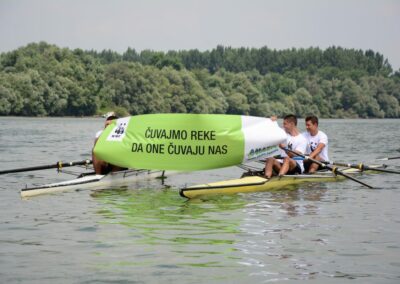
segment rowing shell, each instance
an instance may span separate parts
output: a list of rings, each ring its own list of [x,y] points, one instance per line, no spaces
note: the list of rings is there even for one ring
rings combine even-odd
[[[71,180],[55,183],[21,189],[21,197],[28,197],[52,193],[67,191],[71,191],[87,189],[103,189],[113,187],[125,186],[131,184],[136,181],[159,177],[163,175],[163,171],[137,170],[123,170],[125,171],[114,172],[104,175],[97,175],[95,174],[81,177]]]
[[[335,175],[329,171],[324,171],[316,174],[285,175],[281,177],[273,177],[269,179],[259,176],[249,176],[237,179],[230,180],[192,186],[180,189],[180,195],[187,198],[194,198],[203,196],[227,194],[243,193],[264,191],[280,189],[281,188],[306,182],[326,182],[342,180],[344,179],[344,177]],[[342,171],[349,174],[360,173],[360,171],[353,169],[347,169]]]

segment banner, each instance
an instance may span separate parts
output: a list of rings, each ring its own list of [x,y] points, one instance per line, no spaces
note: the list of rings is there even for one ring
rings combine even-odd
[[[286,140],[286,134],[276,123],[267,118],[233,115],[201,114],[150,114],[122,118],[115,120],[103,131],[96,144],[94,151],[97,158],[118,166],[128,168],[173,170],[186,171],[202,170],[226,167],[240,164],[246,161],[279,154],[278,145]]]

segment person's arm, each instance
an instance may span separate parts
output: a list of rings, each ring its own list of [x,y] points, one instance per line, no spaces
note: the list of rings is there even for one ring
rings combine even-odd
[[[307,147],[307,140],[306,140],[303,135],[300,142],[295,149],[293,149],[294,152],[300,154],[300,155],[304,155],[306,153]],[[294,158],[292,157],[296,157],[297,156],[293,153],[288,153],[289,157]],[[302,135],[301,133],[300,135]]]
[[[96,133],[94,143],[92,150],[92,161],[94,170],[96,174],[102,174],[102,170],[104,162],[101,162],[103,161],[97,159],[94,153],[94,149],[97,142],[102,132],[102,130],[101,130]]]
[[[309,157],[315,159],[322,151],[326,146],[328,143],[328,138],[326,134],[322,132],[319,132],[320,138],[319,143],[315,149],[310,153]]]
[[[313,159],[319,155],[322,151],[325,146],[325,144],[323,143],[319,143],[316,148],[312,153],[310,153],[309,157]]]

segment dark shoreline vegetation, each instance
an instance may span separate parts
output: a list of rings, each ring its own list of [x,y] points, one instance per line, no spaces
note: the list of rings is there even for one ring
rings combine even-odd
[[[101,52],[62,48],[43,42],[30,44],[13,51],[0,54],[0,116],[92,116],[102,114],[108,110],[115,110],[121,115],[155,113],[208,113],[239,114],[259,116],[282,115],[293,113],[301,117],[312,113],[324,118],[400,118],[400,70],[394,72],[388,61],[382,55],[371,50],[366,51],[333,47],[322,50],[318,48],[277,50],[266,48],[234,48],[219,46],[212,50],[203,52],[196,50],[161,52],[146,50],[139,53],[129,47],[122,55],[109,49]]]

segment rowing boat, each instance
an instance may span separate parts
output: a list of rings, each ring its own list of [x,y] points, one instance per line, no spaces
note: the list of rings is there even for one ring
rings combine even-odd
[[[338,175],[326,170],[316,173],[318,174],[286,175],[280,178],[276,177],[269,179],[254,175],[231,180],[204,184],[192,186],[180,189],[180,195],[189,198],[193,198],[206,195],[228,194],[263,191],[277,189],[306,182],[322,182],[335,181],[349,177],[349,175],[360,173],[365,169],[369,169],[369,171],[383,171],[391,173],[400,173],[392,170],[386,170],[384,165],[373,165],[366,167],[359,167],[361,169],[348,168],[339,171],[345,175]],[[110,173],[106,175],[87,174],[76,179],[32,187],[22,188],[20,193],[22,197],[28,197],[52,193],[67,191],[74,191],[88,189],[94,189],[98,190],[128,186],[132,186],[137,181],[161,177],[165,177],[165,171],[159,170],[141,170],[131,169]],[[168,176],[178,172],[168,171]],[[255,172],[249,171],[250,175]],[[51,165],[52,169],[55,166]]]
[[[264,191],[286,188],[291,185],[295,185],[307,182],[331,182],[345,179],[343,178],[345,177],[336,175],[329,171],[323,171],[313,174],[285,175],[281,177],[273,177],[269,179],[261,176],[247,176],[237,179],[229,180],[197,185],[192,186],[180,189],[180,196],[188,198],[195,198],[204,196],[215,195],[229,194],[244,193]],[[353,174],[360,173],[360,171],[356,169],[346,169],[341,171],[347,174]]]
[[[155,178],[164,176],[164,171],[136,170],[131,169],[115,172],[113,172],[106,175],[102,175],[92,174],[76,178],[71,180],[31,187],[27,187],[20,190],[21,197],[28,197],[66,191],[72,191],[88,189],[103,189],[113,187],[117,187],[126,186],[140,180]]]

